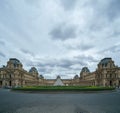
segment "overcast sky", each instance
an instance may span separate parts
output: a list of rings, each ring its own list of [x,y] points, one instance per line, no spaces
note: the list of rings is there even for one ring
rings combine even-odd
[[[39,70],[39,74],[43,74],[45,78],[56,78],[57,75],[61,75],[62,78],[73,78],[74,75],[80,73],[82,67],[87,66],[91,71],[95,71],[100,60],[105,57],[110,57],[114,60],[116,65],[120,66],[120,0],[0,0],[0,65],[6,65],[7,61],[11,58],[15,58],[19,59],[22,63],[24,67],[24,69],[29,70],[33,65]]]

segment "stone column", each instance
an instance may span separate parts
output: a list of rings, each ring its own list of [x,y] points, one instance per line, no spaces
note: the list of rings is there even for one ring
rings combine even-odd
[[[106,85],[106,81],[107,80],[103,79],[103,84],[104,88]]]

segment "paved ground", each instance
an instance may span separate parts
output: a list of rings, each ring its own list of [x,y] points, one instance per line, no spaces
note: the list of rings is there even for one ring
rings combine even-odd
[[[0,89],[0,113],[120,113],[120,90],[117,90],[117,92],[96,93],[92,93],[86,94],[88,93],[72,94],[38,94],[24,93],[12,92],[8,90],[2,89]]]

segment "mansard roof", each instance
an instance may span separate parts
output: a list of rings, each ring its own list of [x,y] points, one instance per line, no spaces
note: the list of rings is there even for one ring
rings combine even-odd
[[[44,78],[44,76],[43,75],[39,75],[39,78]]]
[[[81,71],[82,72],[88,72],[89,74],[90,70],[87,68],[89,67],[83,67]]]
[[[75,74],[74,79],[78,79],[79,77],[80,76],[76,75]]]
[[[101,60],[100,63],[100,64],[104,64],[102,65],[107,64],[112,60],[112,59],[113,58],[105,58]]]
[[[33,72],[38,73],[37,69],[34,67],[30,67],[32,68],[28,71],[31,73]]]
[[[18,59],[14,58],[11,58],[8,60],[14,64],[21,64],[21,63]]]

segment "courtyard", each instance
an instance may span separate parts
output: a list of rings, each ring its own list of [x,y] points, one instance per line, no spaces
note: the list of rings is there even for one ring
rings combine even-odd
[[[120,111],[120,89],[117,89],[117,91],[112,91],[114,92],[108,91],[109,92],[89,93],[72,93],[68,94],[60,93],[57,94],[53,93],[49,94],[39,93],[27,93],[10,91],[9,89],[0,89],[0,113],[119,113]]]

